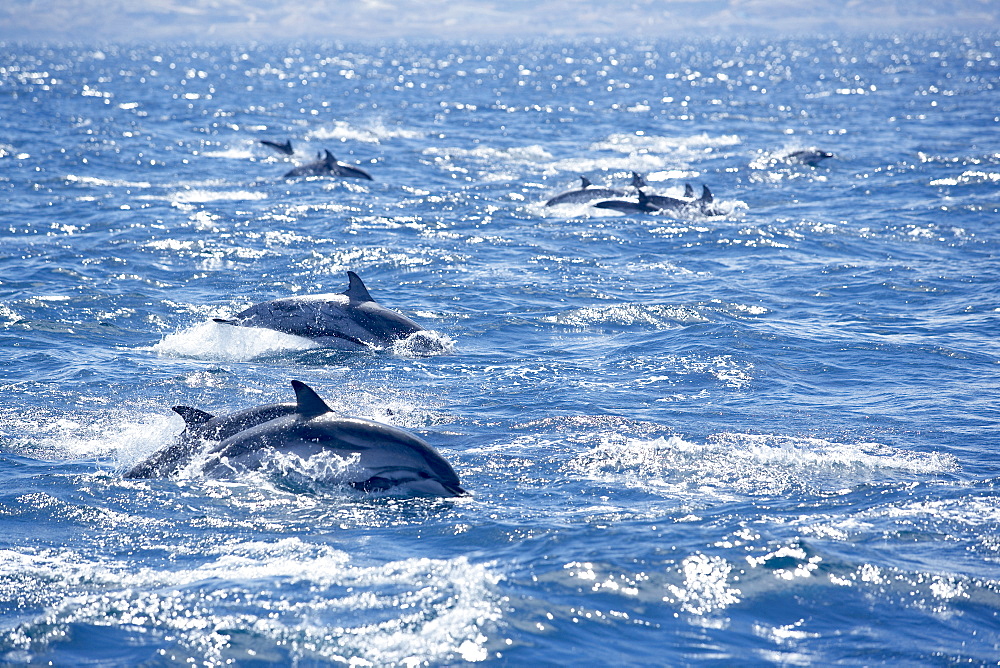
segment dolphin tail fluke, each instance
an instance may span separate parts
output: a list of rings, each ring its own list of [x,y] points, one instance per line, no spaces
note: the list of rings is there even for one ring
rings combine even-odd
[[[694,199],[695,195],[693,187],[690,183],[685,183],[684,197],[690,199]]]
[[[348,289],[341,293],[346,296],[351,300],[363,302],[370,301],[374,302],[365,285],[359,276],[352,271],[348,271],[349,284]]]
[[[708,186],[703,184],[703,190],[702,195],[700,201],[704,203],[710,203],[714,201],[714,197]]]
[[[214,419],[213,415],[196,408],[185,406],[175,406],[171,409],[180,415],[184,420],[185,426],[189,428],[197,426]]]
[[[295,392],[297,404],[296,413],[307,419],[310,419],[333,411],[314,390],[304,383],[293,379],[291,383]]]

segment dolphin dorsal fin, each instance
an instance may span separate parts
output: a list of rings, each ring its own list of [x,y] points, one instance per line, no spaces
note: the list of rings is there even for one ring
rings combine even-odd
[[[291,383],[295,392],[297,404],[296,409],[296,413],[304,418],[310,419],[333,411],[314,390],[306,384],[296,380],[292,380]]]
[[[582,184],[580,188],[585,189],[593,185],[591,181],[585,176],[580,176]]]
[[[648,197],[642,189],[638,189],[638,200],[640,205],[645,205],[648,201]]]
[[[187,428],[194,427],[214,419],[213,415],[196,408],[185,406],[173,406],[172,410],[180,415],[183,419]]]
[[[375,301],[371,296],[361,278],[355,272],[348,271],[349,284],[348,289],[341,293],[346,296],[352,301],[361,301],[359,302]]]
[[[694,190],[690,183],[685,183],[684,197],[689,199],[693,199],[695,197]]]
[[[701,201],[707,203],[713,202],[714,198],[713,194],[712,194],[707,185],[703,185],[703,190],[701,198]]]
[[[328,150],[324,148],[324,161],[327,166],[331,167],[337,164],[337,161],[334,155]]]
[[[646,186],[647,184],[642,176],[636,172],[633,171],[631,185],[637,189]]]

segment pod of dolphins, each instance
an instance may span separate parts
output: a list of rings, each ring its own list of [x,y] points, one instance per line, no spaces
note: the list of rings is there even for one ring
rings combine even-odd
[[[702,185],[702,193],[700,197],[695,198],[693,186],[686,184],[683,199],[662,195],[648,195],[643,188],[649,187],[643,177],[633,171],[630,189],[634,194],[634,198],[623,199],[630,194],[616,189],[595,186],[585,176],[581,176],[582,185],[579,189],[565,192],[548,200],[544,206],[552,206],[570,203],[591,203],[596,208],[618,211],[624,213],[651,213],[659,211],[678,213],[697,213],[708,216],[722,215],[722,211],[713,206],[714,196],[706,185]]]
[[[291,380],[296,402],[262,405],[219,416],[188,406],[172,407],[183,419],[186,427],[177,439],[125,471],[127,479],[169,477],[192,469],[210,478],[229,478],[266,467],[275,457],[292,455],[304,461],[325,454],[344,461],[345,482],[357,490],[371,492],[401,489],[411,494],[450,497],[466,495],[454,470],[431,445],[403,429],[365,419],[341,415],[331,409],[313,389],[299,380]],[[385,348],[425,329],[400,313],[378,305],[357,273],[347,271],[348,287],[344,292],[290,297],[255,304],[227,319],[214,319],[219,325],[272,330],[307,338],[324,345],[357,350]],[[699,197],[688,183],[681,198],[646,193],[648,186],[643,177],[633,171],[630,185],[625,190],[596,186],[583,175],[580,187],[549,199],[544,205],[591,203],[594,207],[626,213],[693,212],[709,216],[721,214],[707,185]],[[285,178],[323,176],[372,180],[372,176],[360,169],[340,162],[327,149],[313,161],[286,172]],[[815,150],[803,150],[786,155],[784,161],[812,166],[833,154]],[[287,155],[295,154],[290,139],[282,143],[261,139],[260,143]]]

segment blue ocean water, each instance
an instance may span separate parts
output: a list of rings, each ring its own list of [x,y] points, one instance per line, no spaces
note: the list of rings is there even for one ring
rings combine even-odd
[[[0,48],[0,383],[0,663],[63,665],[522,665],[997,665],[1000,660],[1000,467],[996,456],[1000,362],[1000,105],[1000,36],[651,41],[43,47],[7,44]],[[127,480],[121,471],[174,439],[183,426],[169,406],[186,403],[218,414],[292,398],[290,379],[307,381],[338,411],[397,424],[422,436],[454,465],[471,497],[448,500],[360,493],[312,475]],[[376,300],[424,324],[435,344],[358,353],[318,348],[306,340],[212,323],[267,298],[344,290],[348,268],[361,274]],[[679,195],[685,183],[710,186],[721,214],[617,214],[581,204],[545,208],[544,201],[588,179],[625,188],[632,170],[645,175],[651,192]],[[324,148],[373,174],[374,182],[280,177]],[[836,154],[815,166],[790,163],[783,156],[808,147]],[[288,138],[298,151],[289,159],[257,143]]]

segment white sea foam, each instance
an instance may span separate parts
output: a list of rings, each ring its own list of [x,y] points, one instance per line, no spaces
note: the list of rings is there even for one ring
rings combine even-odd
[[[233,191],[218,191],[196,188],[175,192],[168,196],[171,202],[178,205],[225,201],[262,200],[268,197],[267,193],[258,191],[239,190]]]
[[[355,565],[347,553],[321,543],[313,544],[294,537],[273,541],[229,541],[204,548],[197,562],[166,568],[139,567],[131,560],[117,560],[112,556],[84,554],[63,548],[42,551],[0,550],[0,580],[17,581],[36,614],[15,619],[0,634],[4,647],[30,650],[47,638],[43,631],[53,625],[132,627],[172,635],[172,654],[196,656],[207,665],[222,665],[239,657],[264,652],[278,662],[331,662],[362,666],[485,661],[490,648],[502,646],[497,631],[503,615],[497,584],[503,579],[492,566],[471,563],[463,556],[450,559],[413,558],[370,565]],[[163,545],[163,550],[174,553],[179,546]]]
[[[249,160],[255,155],[249,146],[237,146],[213,151],[205,151],[200,154],[206,157],[210,157],[239,160]]]
[[[605,325],[625,326],[646,325],[662,330],[696,322],[707,322],[708,320],[692,309],[685,307],[625,303],[575,309],[555,315],[542,318],[542,322],[579,327],[585,327]]]
[[[688,136],[667,136],[649,135],[642,133],[620,133],[611,135],[605,140],[592,145],[592,150],[610,150],[627,153],[632,153],[638,151],[662,153],[668,153],[680,151],[697,151],[702,153],[707,149],[726,147],[739,145],[742,140],[738,135],[727,135],[711,136],[705,133]]]
[[[816,438],[728,433],[713,435],[703,444],[675,437],[646,440],[606,436],[601,444],[575,457],[568,467],[579,474],[616,481],[627,486],[634,485],[657,489],[670,496],[690,500],[700,497],[705,501],[739,497],[744,495],[777,494],[796,488],[814,488],[835,491],[853,483],[866,482],[893,475],[930,475],[954,470],[958,464],[952,456],[939,453],[918,453],[876,443],[843,444]]]
[[[967,170],[959,176],[946,178],[935,179],[930,181],[930,185],[941,186],[975,185],[982,184],[989,184],[993,185],[1000,184],[1000,173],[994,172],[987,172],[979,170]]]
[[[318,343],[309,339],[268,329],[236,326],[213,322],[205,322],[175,333],[166,335],[162,341],[153,345],[152,350],[166,356],[237,361],[245,361],[267,355],[306,350],[321,347]]]
[[[59,459],[85,459],[111,457],[117,461],[126,463],[136,461],[173,440],[182,427],[172,412],[152,413],[147,406],[128,406],[119,404],[97,413],[91,411],[55,418],[45,415],[16,415],[18,431],[32,435],[21,443],[14,441],[14,446],[48,458]]]
[[[355,127],[344,121],[336,121],[332,127],[324,127],[311,131],[305,135],[307,140],[325,140],[356,141],[375,144],[379,144],[383,140],[399,138],[410,139],[418,139],[423,137],[424,133],[416,130],[386,126],[381,120],[373,119],[360,127]]]
[[[393,343],[392,352],[399,357],[412,358],[451,354],[455,352],[456,348],[455,341],[446,335],[430,330],[423,330],[412,333],[408,336]]]

